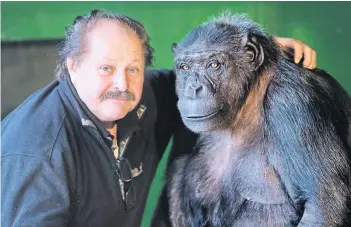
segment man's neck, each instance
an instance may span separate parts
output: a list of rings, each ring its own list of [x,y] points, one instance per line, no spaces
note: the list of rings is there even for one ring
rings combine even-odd
[[[118,158],[119,152],[117,140],[117,125],[118,124],[114,123],[113,124],[109,126],[111,127],[106,127],[106,129],[109,133],[109,134],[113,136],[112,145],[112,150],[116,159]]]
[[[112,122],[108,124],[104,124],[105,129],[114,137],[115,140],[117,137],[117,124],[114,122]]]

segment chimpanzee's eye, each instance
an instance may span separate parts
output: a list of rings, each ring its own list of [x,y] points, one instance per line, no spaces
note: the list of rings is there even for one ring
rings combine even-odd
[[[209,63],[208,67],[211,68],[213,68],[214,69],[219,67],[220,65],[221,64],[217,61],[212,61],[214,62]]]
[[[186,64],[181,64],[181,67],[180,65],[181,69],[185,70],[189,70],[189,66]]]

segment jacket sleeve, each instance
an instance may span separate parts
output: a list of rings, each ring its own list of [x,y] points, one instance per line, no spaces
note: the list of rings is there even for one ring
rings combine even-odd
[[[179,112],[177,106],[177,98],[175,88],[175,74],[172,70],[162,69],[160,70],[149,70],[146,74],[146,78],[149,82],[153,91],[155,98],[156,102],[157,116],[155,128],[156,140],[158,148],[159,153],[159,157],[161,157],[165,151],[168,143],[171,137],[174,133],[181,125],[181,120]]]
[[[1,218],[1,227],[18,226],[37,226],[35,227],[67,226],[69,218],[70,192],[66,175],[63,165],[55,165],[42,157],[37,157],[13,154],[8,156],[2,157],[1,164],[1,203],[2,207]]]
[[[166,166],[176,158],[184,154],[191,152],[196,140],[196,135],[186,128],[181,119],[177,106],[177,97],[175,89],[175,81],[176,77],[174,72],[171,70],[151,70],[146,74],[151,85],[155,98],[157,106],[156,135],[156,142],[160,153],[161,158],[172,135],[173,137],[172,147],[170,150]],[[162,227],[171,226],[169,218],[169,206],[167,196],[166,187],[164,187],[155,209],[152,220],[151,227]]]

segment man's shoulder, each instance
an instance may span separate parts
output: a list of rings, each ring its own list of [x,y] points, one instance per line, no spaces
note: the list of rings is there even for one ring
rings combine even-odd
[[[144,88],[145,86],[143,93],[145,93],[145,95],[150,95],[148,94],[159,96],[157,95],[161,95],[169,93],[174,93],[175,91],[175,75],[173,70],[167,69],[149,69],[145,71],[145,77]]]
[[[164,69],[166,68],[157,69],[147,68],[149,69],[145,70],[145,77],[146,81],[155,80],[153,79],[158,79],[160,77],[165,77],[174,76],[174,71],[171,69]]]
[[[2,142],[2,157],[10,155],[31,155],[48,159],[51,155],[51,151],[56,140],[60,135],[61,130],[65,120],[67,112],[57,90],[58,83],[53,82],[49,85],[41,89],[30,96],[19,106],[2,121],[2,128],[1,132]]]

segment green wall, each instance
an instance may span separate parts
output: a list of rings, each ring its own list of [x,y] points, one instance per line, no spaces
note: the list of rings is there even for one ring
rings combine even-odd
[[[248,13],[250,17],[260,23],[267,32],[281,36],[296,38],[308,44],[317,52],[318,66],[328,71],[351,93],[351,76],[346,71],[346,66],[350,65],[351,39],[351,12],[351,2],[1,2],[1,39],[5,41],[31,40],[38,39],[42,40],[59,38],[63,37],[65,27],[77,16],[95,8],[102,8],[126,14],[142,22],[152,37],[152,44],[155,49],[155,68],[172,68],[172,56],[170,50],[171,43],[177,42],[191,29],[198,25],[211,16],[228,9],[233,12]],[[162,182],[161,180],[166,156],[160,166],[150,193],[144,219],[143,226],[148,226]]]
[[[94,8],[103,8],[124,13],[142,22],[149,32],[153,40],[152,44],[156,50],[156,56],[155,67],[172,67],[172,56],[170,50],[170,43],[178,41],[192,28],[198,25],[209,17],[227,9],[234,12],[247,13],[261,24],[268,32],[282,36],[294,37],[307,43],[318,52],[318,66],[327,70],[343,84],[347,90],[351,92],[351,84],[346,72],[345,65],[350,62],[349,58],[351,34],[350,18],[351,2],[2,2],[1,40],[43,39],[58,38],[63,36],[65,26],[72,22],[75,16],[86,12]]]

